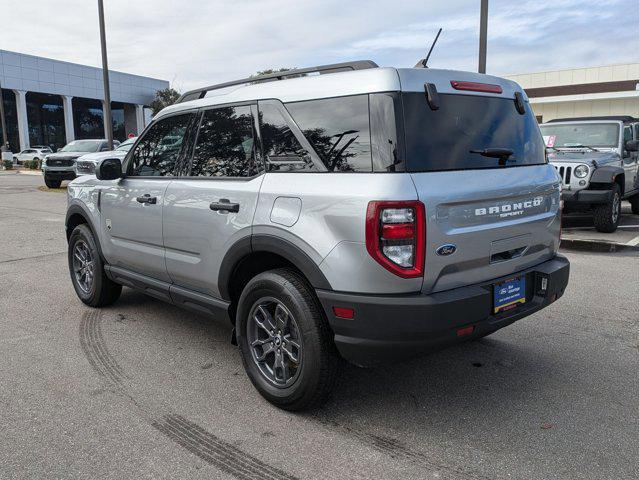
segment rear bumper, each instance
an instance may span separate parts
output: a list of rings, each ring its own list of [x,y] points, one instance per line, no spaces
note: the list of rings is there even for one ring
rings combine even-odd
[[[578,204],[582,205],[587,204],[604,204],[610,201],[612,197],[612,190],[579,190],[577,191],[562,191],[562,199],[565,204]]]
[[[358,365],[371,365],[390,360],[399,360],[442,348],[498,330],[545,307],[563,295],[569,279],[569,262],[564,256],[558,256],[535,267],[484,283],[432,294],[381,296],[347,294],[321,290],[316,291],[335,335],[335,343],[342,356],[349,361]],[[526,303],[510,311],[493,314],[493,284],[516,275],[526,275]],[[333,307],[351,308],[355,311],[354,319],[349,320],[336,317],[333,312]],[[460,336],[458,330],[464,327],[473,327],[472,333]],[[547,278],[547,288],[543,293],[540,289],[543,277]]]

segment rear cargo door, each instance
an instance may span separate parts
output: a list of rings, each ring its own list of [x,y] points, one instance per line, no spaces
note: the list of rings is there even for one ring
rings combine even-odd
[[[526,101],[524,111],[517,111],[515,99],[501,95],[460,93],[439,94],[439,109],[429,107],[423,93],[402,93],[407,166],[411,172],[420,200],[425,204],[427,221],[425,273],[423,291],[440,291],[490,280],[517,272],[553,257],[558,247],[560,227],[559,208],[559,180],[554,168],[546,163],[545,148],[536,120]]]

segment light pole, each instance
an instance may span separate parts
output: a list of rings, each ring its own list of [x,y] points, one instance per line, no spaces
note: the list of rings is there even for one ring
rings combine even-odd
[[[109,80],[109,76],[107,56],[105,26],[103,0],[98,0],[98,5],[100,29],[101,48],[102,60],[104,91],[104,118],[103,118],[109,149],[113,151],[113,138],[112,123],[111,106]]]
[[[488,10],[488,4],[489,0],[481,0],[480,23],[479,51],[479,63],[478,72],[486,74],[487,41]]]

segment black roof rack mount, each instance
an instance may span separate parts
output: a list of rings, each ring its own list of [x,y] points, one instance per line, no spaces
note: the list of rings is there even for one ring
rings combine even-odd
[[[293,77],[297,77],[311,73],[327,74],[348,71],[363,70],[379,67],[375,62],[368,60],[348,62],[296,69],[253,77],[249,77],[193,90],[186,92],[179,97],[176,103],[180,103],[203,98],[209,91],[216,90],[238,85],[283,80]]]

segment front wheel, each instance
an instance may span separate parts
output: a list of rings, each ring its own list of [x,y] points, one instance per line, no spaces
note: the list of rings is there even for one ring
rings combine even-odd
[[[61,184],[62,181],[59,179],[55,179],[45,175],[44,178],[45,185],[49,188],[60,188]]]
[[[86,224],[81,224],[74,229],[69,239],[68,248],[68,265],[73,285],[77,295],[83,303],[92,307],[100,307],[110,305],[118,299],[121,293],[122,286],[111,281],[104,272],[104,265],[99,253],[93,233]]]
[[[596,230],[605,233],[612,233],[616,231],[619,223],[621,212],[621,191],[619,185],[615,183],[612,188],[612,192],[611,199],[606,203],[595,208],[593,212],[593,219]]]
[[[262,273],[253,278],[244,289],[239,300],[236,324],[237,339],[245,369],[252,383],[264,398],[278,407],[292,411],[299,411],[319,406],[327,400],[334,386],[338,368],[339,358],[330,329],[313,291],[297,273],[288,269],[279,269]]]

